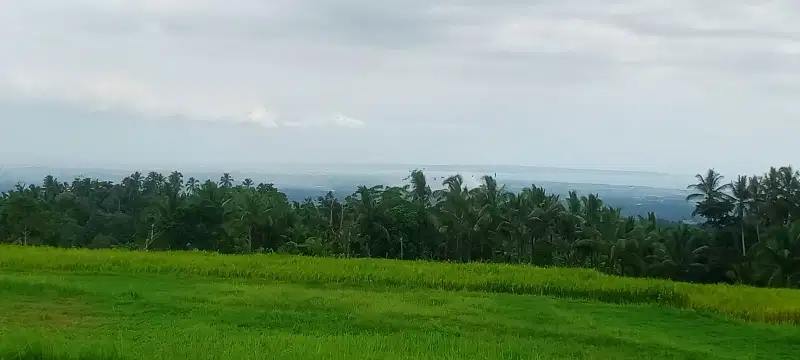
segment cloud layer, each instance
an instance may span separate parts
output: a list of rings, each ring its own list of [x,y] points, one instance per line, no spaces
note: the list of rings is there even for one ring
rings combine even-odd
[[[535,163],[572,166],[668,167],[682,161],[687,167],[712,166],[712,159],[694,159],[690,144],[709,142],[724,155],[721,166],[751,168],[794,161],[780,148],[794,143],[786,134],[800,132],[799,111],[791,98],[800,90],[800,3],[789,0],[722,1],[658,0],[568,0],[431,1],[217,0],[74,0],[11,0],[0,14],[0,48],[6,56],[0,58],[0,90],[5,98],[77,104],[88,109],[120,109],[152,116],[255,123],[267,130],[330,127],[377,129],[363,136],[377,136],[392,128],[396,137],[410,139],[424,131],[468,131],[483,147],[514,163],[532,162],[527,154],[544,153],[568,143],[575,147]],[[483,157],[472,146],[453,140],[413,156],[455,163],[464,159],[430,154],[462,154],[466,157]],[[770,140],[749,138],[755,124],[780,129]],[[386,156],[403,163],[404,145],[386,140]],[[627,156],[629,160],[588,159],[586,153],[601,154],[607,159]],[[545,132],[544,139],[529,140],[509,133],[536,135]]]

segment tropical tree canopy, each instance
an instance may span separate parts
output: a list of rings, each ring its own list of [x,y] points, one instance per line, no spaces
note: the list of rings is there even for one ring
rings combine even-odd
[[[47,175],[40,185],[18,186],[0,196],[0,239],[8,243],[65,247],[120,248],[147,250],[198,250],[228,253],[274,252],[315,256],[370,257],[464,262],[469,261],[525,263],[541,266],[585,267],[623,276],[658,277],[681,281],[743,283],[759,286],[800,287],[800,174],[790,167],[772,168],[761,176],[740,176],[729,182],[713,169],[697,175],[687,200],[695,203],[695,214],[703,219],[702,225],[662,222],[655,214],[633,217],[621,216],[621,210],[605,205],[596,194],[579,195],[574,191],[563,197],[533,185],[518,192],[509,191],[490,176],[482,177],[480,186],[468,189],[461,174],[444,178],[440,189],[434,191],[422,171],[412,170],[405,186],[361,186],[344,199],[333,194],[292,202],[272,184],[245,179],[239,183],[227,172],[216,181],[187,178],[177,171],[165,176],[156,172],[132,174],[117,183],[81,177],[66,183]]]

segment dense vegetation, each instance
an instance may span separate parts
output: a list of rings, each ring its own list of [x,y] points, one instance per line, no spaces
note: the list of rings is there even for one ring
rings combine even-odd
[[[695,212],[706,221],[699,227],[682,224],[663,225],[654,214],[636,218],[622,216],[619,209],[608,207],[595,195],[579,196],[574,191],[563,199],[535,185],[512,194],[489,176],[483,177],[483,186],[468,190],[459,174],[445,179],[441,190],[432,191],[421,171],[411,171],[407,187],[363,186],[342,202],[332,195],[293,203],[271,184],[256,184],[248,178],[237,185],[228,173],[217,181],[184,180],[179,171],[168,175],[134,173],[118,184],[80,177],[67,184],[48,175],[40,185],[19,186],[3,195],[0,205],[0,236],[10,242],[26,245],[102,248],[117,247],[137,249],[207,250],[226,253],[275,252],[326,256],[526,263],[545,266],[586,267],[617,275],[657,277],[694,282],[726,282],[768,286],[797,287],[800,283],[800,174],[787,166],[757,176],[741,176],[730,184],[713,170],[697,175],[697,183],[689,186],[697,192],[686,199],[697,202]]]

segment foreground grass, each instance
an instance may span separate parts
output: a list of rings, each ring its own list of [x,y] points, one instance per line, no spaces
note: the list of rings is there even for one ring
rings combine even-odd
[[[704,359],[796,359],[800,348],[800,327],[747,322],[696,311],[652,305],[627,305],[495,293],[347,287],[341,285],[273,283],[187,276],[140,274],[71,274],[67,272],[28,273],[4,270],[0,278],[0,359],[99,360],[145,359],[468,359]]]
[[[148,253],[111,250],[83,250],[4,246],[0,246],[0,270],[29,271],[66,271],[72,273],[113,274],[172,274],[245,280],[250,279],[278,281],[308,284],[335,284],[355,286],[373,286],[412,289],[425,289],[553,296],[568,299],[594,300],[618,304],[656,304],[703,311],[712,311],[722,315],[754,321],[774,323],[800,323],[800,291],[784,289],[760,289],[742,286],[685,284],[661,280],[612,277],[592,270],[524,267],[512,265],[484,264],[451,264],[368,259],[339,259],[270,255],[225,255],[191,252]]]

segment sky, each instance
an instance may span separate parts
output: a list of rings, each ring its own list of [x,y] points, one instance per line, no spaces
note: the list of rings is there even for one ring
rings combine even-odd
[[[0,157],[0,164],[113,166],[143,164],[184,166],[211,163],[229,167],[277,163],[503,164],[655,171],[690,175],[712,167],[724,173],[763,173],[770,166],[799,165],[795,139],[800,132],[800,109],[796,102],[800,87],[800,3],[795,0],[624,0],[454,1],[390,0],[372,1],[334,0],[1,0],[0,27]]]

